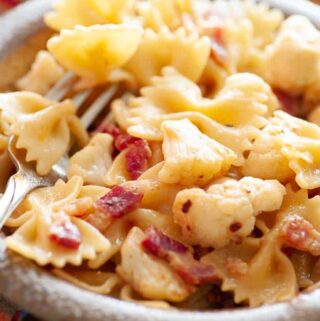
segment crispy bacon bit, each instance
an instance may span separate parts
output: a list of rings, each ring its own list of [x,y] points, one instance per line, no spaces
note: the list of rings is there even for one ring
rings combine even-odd
[[[129,147],[131,145],[138,141],[144,141],[140,138],[134,137],[130,135],[126,134],[121,134],[117,136],[115,140],[115,147],[118,151],[122,151]]]
[[[225,66],[228,56],[228,55],[225,44],[223,34],[223,28],[221,27],[216,27],[213,31],[213,33],[211,39],[211,58],[217,62],[220,66]]]
[[[51,242],[69,249],[77,249],[80,247],[81,241],[81,235],[79,230],[76,225],[75,226],[72,222],[65,220],[67,221],[60,221],[53,224],[50,229],[49,238]]]
[[[132,180],[136,180],[148,167],[148,161],[151,156],[151,151],[147,141],[143,139],[131,136],[131,135],[121,132],[120,128],[113,124],[103,124],[98,130],[98,132],[107,133],[114,137],[115,157],[117,153],[123,151],[127,149],[125,157],[126,161],[126,168]]]
[[[5,6],[6,4],[6,6],[11,8],[12,7],[16,6],[21,3],[19,2],[21,1],[15,0],[4,0],[2,1]]]
[[[188,213],[190,208],[192,205],[192,204],[191,200],[189,200],[185,202],[182,207],[182,212],[184,213]]]
[[[106,133],[112,136],[114,137],[112,138],[117,138],[120,134],[121,136],[121,131],[119,127],[114,124],[110,123],[106,124],[103,124],[96,130],[101,133]]]
[[[94,203],[95,208],[114,219],[120,218],[131,212],[139,207],[144,194],[140,193],[131,191],[121,186],[116,186],[108,193],[97,201]]]
[[[147,142],[144,140],[137,140],[131,145],[129,147],[125,156],[126,162],[126,168],[132,180],[134,180],[138,179],[141,174],[148,168],[148,161],[151,156],[151,152]]]
[[[236,222],[230,225],[230,231],[233,233],[237,232],[238,230],[242,228],[242,224],[238,222]]]
[[[154,255],[162,258],[166,256],[168,251],[171,251],[177,253],[185,253],[189,250],[185,245],[177,241],[170,238],[164,234],[154,227],[151,227],[146,230],[147,237],[142,243],[143,247],[150,253]]]
[[[320,233],[314,228],[312,224],[303,218],[297,215],[288,218],[282,227],[281,231],[280,236],[288,245],[298,250],[308,252],[315,256],[320,256]]]
[[[298,97],[294,97],[283,91],[278,89],[274,89],[273,91],[274,93],[277,97],[281,105],[283,110],[293,116],[300,116],[302,111],[301,104],[301,99]]]
[[[190,250],[183,244],[168,237],[154,227],[149,227],[146,231],[147,238],[142,241],[142,246],[146,252],[166,261],[181,278],[187,283],[193,285],[201,285],[217,281],[219,278],[213,266],[201,263],[199,261],[195,260]]]

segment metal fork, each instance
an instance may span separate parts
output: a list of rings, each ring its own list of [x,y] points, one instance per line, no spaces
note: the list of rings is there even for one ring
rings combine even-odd
[[[29,193],[39,187],[44,187],[53,186],[58,179],[67,180],[67,174],[68,154],[63,155],[61,159],[53,167],[50,173],[44,177],[37,174],[34,164],[25,161],[25,151],[16,148],[16,144],[17,138],[11,137],[8,144],[8,153],[18,171],[11,177],[8,182],[3,196],[0,200],[0,230],[2,228],[9,217]],[[119,86],[113,85],[101,93],[90,105],[81,118],[81,122],[87,130],[98,116],[111,101],[119,90]],[[48,93],[46,96],[49,100],[60,101],[67,96],[71,91],[75,82],[75,76],[71,73],[67,73]],[[86,90],[75,95],[72,99],[79,110],[91,95],[93,94],[94,90]]]

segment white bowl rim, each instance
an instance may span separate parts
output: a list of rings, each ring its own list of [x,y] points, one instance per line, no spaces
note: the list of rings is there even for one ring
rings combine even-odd
[[[318,321],[320,317],[320,289],[306,294],[301,294],[292,300],[256,308],[247,308],[210,312],[191,312],[172,310],[163,310],[151,308],[92,293],[84,290],[55,277],[28,260],[6,250],[3,237],[0,237],[0,293],[9,300],[44,320],[67,321],[147,321],[155,320],[160,321],[285,321],[298,321],[303,320]],[[41,30],[44,26],[42,19],[44,13],[48,11],[51,5],[51,0],[31,0],[6,14],[0,18],[0,60],[5,57],[20,45],[30,36]]]

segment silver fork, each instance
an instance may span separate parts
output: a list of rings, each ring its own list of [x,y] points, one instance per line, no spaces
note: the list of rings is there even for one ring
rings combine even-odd
[[[34,164],[25,161],[25,156],[24,151],[16,148],[16,137],[10,137],[8,145],[8,153],[18,171],[9,180],[2,198],[0,200],[0,230],[2,228],[9,217],[29,193],[39,187],[44,187],[53,186],[58,179],[67,180],[67,172],[68,154],[63,155],[56,165],[54,165],[50,173],[45,176],[39,176],[36,171]],[[99,95],[88,108],[81,118],[81,122],[87,130],[97,117],[109,103],[119,90],[118,86],[113,85]],[[75,78],[72,73],[67,73],[48,93],[46,96],[49,100],[59,101],[66,97],[73,87]],[[93,90],[86,90],[76,95],[72,98],[78,110],[93,92]]]

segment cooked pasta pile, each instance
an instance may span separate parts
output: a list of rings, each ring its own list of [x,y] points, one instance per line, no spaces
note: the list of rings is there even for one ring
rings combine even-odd
[[[247,305],[255,306],[289,299],[320,281],[320,127],[320,32],[303,16],[286,17],[279,11],[251,1],[144,0],[60,0],[45,18],[46,24],[57,32],[48,42],[46,51],[39,52],[29,72],[16,83],[18,92],[0,94],[0,185],[3,189],[12,171],[6,148],[9,135],[17,136],[17,147],[26,151],[26,160],[35,162],[38,175],[45,175],[66,152],[71,150],[68,169],[68,182],[60,180],[52,187],[38,189],[29,195],[6,223],[7,248],[51,269],[52,273],[90,291],[160,308],[174,307],[203,310]],[[127,94],[112,101],[111,111],[101,124],[88,132],[82,127],[72,100],[50,101],[42,96],[69,70],[77,76],[76,90],[118,84]]]

